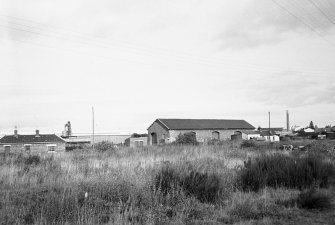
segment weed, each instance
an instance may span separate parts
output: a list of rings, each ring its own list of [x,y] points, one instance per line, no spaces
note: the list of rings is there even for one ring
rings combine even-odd
[[[191,171],[191,173],[182,179],[182,186],[186,192],[186,193],[190,194],[194,196],[202,202],[207,202],[214,203],[218,198],[218,196],[221,190],[220,184],[220,180],[218,176],[214,174],[200,173],[195,171]]]
[[[168,165],[164,167],[163,167],[161,171],[155,176],[154,182],[154,186],[157,191],[159,189],[165,195],[169,192],[174,188],[180,184],[180,177],[177,173],[172,167]]]
[[[113,151],[115,150],[114,145],[114,144],[108,141],[101,141],[103,142],[99,142],[94,145],[95,149],[99,151],[105,152],[106,151]]]
[[[40,156],[36,155],[30,155],[25,159],[24,164],[29,165],[33,165],[31,164],[38,165],[41,161],[41,160]]]
[[[275,154],[267,155],[263,154],[255,159],[245,168],[239,172],[241,185],[244,190],[250,190],[257,191],[265,186],[276,187],[280,187],[282,186],[292,188],[301,188],[299,189],[310,187],[314,182],[318,183],[320,187],[327,187],[329,183],[329,178],[333,176],[334,172],[334,168],[332,164],[324,161],[314,154],[310,154],[304,157],[298,158],[281,154]]]
[[[180,144],[184,145],[185,144],[192,145],[196,145],[198,144],[195,133],[191,132],[189,132],[182,134],[180,133],[177,137],[176,141],[175,142],[176,144]]]
[[[247,148],[256,147],[256,145],[255,141],[251,140],[244,140],[241,144],[241,146],[240,144],[241,148]]]
[[[220,179],[217,174],[200,173],[189,167],[190,172],[183,174],[170,166],[166,166],[156,176],[154,180],[154,185],[157,189],[161,190],[164,195],[169,193],[179,187],[183,189],[186,194],[191,195],[195,197],[202,202],[208,202],[213,203],[217,200],[222,189]]]
[[[324,210],[329,209],[332,207],[331,202],[331,196],[328,194],[324,192],[318,191],[313,188],[312,188],[302,192],[301,193],[298,197],[297,202],[299,207],[309,209],[313,209]]]

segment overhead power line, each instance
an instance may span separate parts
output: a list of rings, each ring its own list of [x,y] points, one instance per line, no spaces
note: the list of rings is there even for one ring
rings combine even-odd
[[[329,17],[326,12],[323,11],[320,6],[316,4],[314,0],[307,0],[315,6],[313,7],[315,7],[326,17],[324,18],[328,18],[326,19],[331,23],[335,25],[335,23],[332,19],[332,18]]]
[[[139,60],[132,60],[128,57],[102,56],[102,58],[123,60],[123,61],[139,63],[153,66],[153,64],[141,62],[141,56],[148,55],[151,57],[155,57],[155,61],[160,60],[163,65],[157,65],[166,67],[170,64],[165,59],[181,64],[190,63],[198,65],[203,65],[212,68],[223,68],[227,69],[227,65],[235,67],[235,70],[250,71],[261,73],[277,73],[286,72],[310,74],[319,74],[324,72],[320,71],[310,71],[288,68],[279,67],[275,68],[271,66],[241,63],[236,63],[230,60],[220,58],[216,59],[208,58],[200,58],[192,56],[189,54],[183,54],[160,51],[152,51],[133,44],[127,43],[129,44],[119,46],[119,41],[117,44],[108,42],[100,38],[92,37],[92,35],[85,34],[65,29],[60,30],[58,29],[50,29],[50,26],[29,20],[11,16],[4,16],[0,14],[0,16],[7,18],[11,18],[7,21],[6,19],[6,25],[0,25],[3,27],[21,32],[26,32],[35,35],[58,39],[76,43],[77,44],[84,45],[92,47],[96,47],[104,49],[115,50],[116,48],[127,51],[126,55],[130,53],[137,55]],[[69,51],[73,51],[73,48],[59,48],[55,46],[41,44],[33,42],[29,42],[22,40],[14,40],[16,41],[25,42],[31,44],[35,44],[44,47]],[[164,57],[159,59],[157,56]],[[23,24],[22,21],[26,21]],[[29,24],[25,23],[29,21]],[[84,52],[78,52],[82,54]]]
[[[335,47],[335,44],[332,42],[331,42],[322,35],[312,26],[307,23],[291,11],[289,10],[283,5],[274,0],[271,1],[274,3],[280,8],[285,11],[301,23],[306,27],[323,39],[323,40],[327,42],[334,47]]]

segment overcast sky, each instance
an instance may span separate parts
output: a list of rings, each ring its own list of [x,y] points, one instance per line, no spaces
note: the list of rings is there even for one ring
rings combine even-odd
[[[67,121],[71,121],[74,132],[81,133],[92,132],[92,105],[95,110],[95,132],[122,133],[144,132],[156,118],[193,118],[244,119],[254,126],[268,127],[268,112],[271,111],[271,126],[285,127],[285,112],[289,110],[292,125],[308,125],[311,120],[320,127],[329,124],[335,125],[335,2],[330,0],[206,0],[97,0],[0,0],[0,97],[0,134],[11,134],[15,125],[21,133],[32,133],[37,128],[42,133],[60,133]]]

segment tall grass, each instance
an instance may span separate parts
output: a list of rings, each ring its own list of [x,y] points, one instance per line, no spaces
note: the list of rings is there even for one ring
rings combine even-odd
[[[240,172],[241,185],[244,190],[249,190],[258,191],[266,186],[275,187],[280,187],[297,188],[301,189],[310,187],[316,183],[320,187],[328,187],[330,178],[334,177],[334,165],[330,162],[326,162],[317,154],[308,154],[307,156],[297,157],[277,153],[268,155],[264,154],[256,158],[242,170]]]
[[[292,160],[295,156],[266,154],[259,156],[263,150],[252,149],[248,150],[242,149],[235,142],[223,142],[207,146],[176,146],[148,147],[140,149],[124,148],[94,152],[90,149],[53,154],[30,155],[26,154],[0,154],[0,220],[0,224],[191,224],[195,221],[221,221],[222,215],[226,215],[230,218],[247,219],[255,219],[274,215],[276,210],[285,208],[284,204],[278,203],[272,199],[279,199],[269,194],[262,194],[265,186],[287,186],[285,182],[295,182],[300,179],[309,181],[309,177],[291,179]],[[323,160],[320,164],[319,159],[297,156],[303,163],[297,162],[299,174],[312,174],[313,182],[318,181],[320,186],[327,186],[330,174]],[[243,192],[241,188],[252,189],[253,185],[258,185],[259,193]],[[250,167],[244,169],[242,163],[252,157]],[[257,175],[264,175],[264,171],[268,172],[266,181],[260,179]],[[291,169],[286,170],[286,166]]]

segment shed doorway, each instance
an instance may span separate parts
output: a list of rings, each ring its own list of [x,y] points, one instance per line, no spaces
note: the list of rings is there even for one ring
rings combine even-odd
[[[158,142],[157,138],[157,134],[155,133],[151,133],[151,144],[153,145],[157,145]]]

